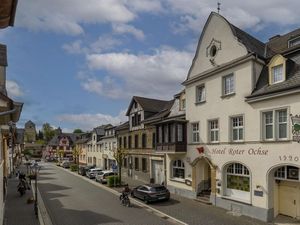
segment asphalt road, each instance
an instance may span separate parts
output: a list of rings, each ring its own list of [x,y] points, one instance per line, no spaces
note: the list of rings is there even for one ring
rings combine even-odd
[[[67,172],[51,164],[43,164],[40,171],[39,182],[39,190],[53,225],[97,225],[108,224],[149,225],[162,225],[175,224],[167,220],[149,212],[143,208],[136,205],[129,207],[125,207],[121,205],[117,196],[109,192]]]

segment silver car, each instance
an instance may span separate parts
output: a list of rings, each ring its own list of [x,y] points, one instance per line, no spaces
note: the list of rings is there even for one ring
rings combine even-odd
[[[104,169],[98,168],[92,168],[94,169],[89,169],[87,173],[86,174],[87,177],[91,179],[95,179],[95,177],[97,173],[102,171]]]
[[[96,177],[96,181],[102,183],[107,183],[107,177],[117,175],[117,173],[110,170],[105,170],[107,171],[102,171],[98,173],[97,173]]]

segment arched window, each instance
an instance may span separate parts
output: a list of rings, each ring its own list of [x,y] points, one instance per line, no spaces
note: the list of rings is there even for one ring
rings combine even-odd
[[[172,170],[172,176],[173,178],[177,178],[184,179],[185,177],[185,168],[184,164],[181,159],[180,161],[178,158],[178,160],[174,160],[172,163],[172,167],[171,172]]]
[[[226,167],[226,181],[225,194],[228,196],[239,199],[244,200],[250,201],[250,173],[247,167],[239,163],[232,163]]]

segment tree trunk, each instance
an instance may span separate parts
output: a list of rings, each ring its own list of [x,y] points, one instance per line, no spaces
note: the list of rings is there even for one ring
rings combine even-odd
[[[121,176],[122,166],[121,168],[120,163],[118,168],[119,172],[119,185],[123,184],[122,183]]]

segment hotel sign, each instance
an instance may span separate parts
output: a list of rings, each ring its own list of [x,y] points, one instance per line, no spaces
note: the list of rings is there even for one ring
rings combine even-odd
[[[227,154],[232,156],[239,155],[252,155],[263,156],[267,156],[269,151],[269,150],[261,148],[263,147],[250,148],[246,148],[224,147],[222,148],[213,148],[209,150],[209,149],[207,150],[209,154],[216,155],[223,155]]]
[[[300,143],[300,115],[296,115],[294,116],[291,114],[290,114],[292,122],[292,127],[293,141],[295,141],[299,143]]]

